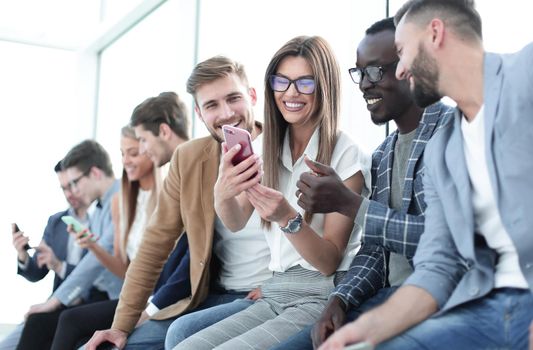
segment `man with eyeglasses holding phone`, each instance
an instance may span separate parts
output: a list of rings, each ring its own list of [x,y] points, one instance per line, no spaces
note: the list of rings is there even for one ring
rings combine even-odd
[[[46,302],[32,306],[26,315],[26,322],[17,349],[48,349],[52,341],[60,314],[67,307],[79,304],[81,302],[92,302],[114,298],[118,298],[122,285],[122,280],[117,277],[103,266],[90,251],[82,259],[61,285]],[[93,140],[85,140],[73,147],[67,154],[61,164],[68,177],[70,190],[83,201],[88,204],[97,201],[96,209],[91,217],[90,226],[90,231],[99,237],[98,244],[109,252],[113,250],[114,229],[111,217],[111,200],[113,196],[119,189],[119,182],[115,179],[108,153],[100,144]],[[87,232],[83,231],[74,236],[76,239]]]
[[[314,173],[303,173],[298,184],[298,204],[307,211],[318,213],[339,212],[351,218],[363,228],[363,245],[354,258],[346,275],[331,295],[328,303],[319,320],[274,349],[311,349],[317,347],[346,322],[354,320],[364,311],[383,302],[412,272],[412,259],[424,227],[424,214],[425,206],[422,179],[424,170],[423,155],[426,143],[452,115],[452,109],[439,102],[425,109],[419,108],[412,99],[408,82],[397,80],[394,75],[398,60],[394,43],[395,27],[392,17],[377,22],[366,30],[365,36],[358,46],[356,67],[348,70],[353,82],[359,86],[373,122],[380,125],[393,120],[399,129],[389,135],[372,155],[372,195],[367,200],[345,187],[337,174],[330,167],[311,161],[306,162]]]
[[[77,245],[74,238],[68,234],[65,223],[61,220],[62,216],[69,215],[74,217],[84,225],[88,220],[87,210],[89,206],[72,192],[66,173],[61,167],[61,162],[58,162],[54,168],[64,195],[69,205],[69,209],[56,213],[50,217],[44,231],[43,237],[33,256],[28,255],[29,243],[29,238],[21,232],[17,224],[13,224],[12,230],[13,246],[17,252],[18,262],[18,269],[17,273],[32,282],[40,281],[52,270],[55,274],[53,285],[54,292],[72,271],[86,252]],[[0,342],[0,350],[14,349],[18,343],[24,324],[18,326]]]

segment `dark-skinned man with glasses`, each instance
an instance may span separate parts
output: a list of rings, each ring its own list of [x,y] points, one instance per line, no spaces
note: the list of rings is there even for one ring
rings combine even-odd
[[[313,213],[339,212],[351,218],[363,228],[363,243],[343,280],[336,287],[318,321],[274,349],[307,349],[316,348],[345,323],[354,320],[363,312],[385,301],[412,272],[412,260],[424,227],[424,213],[425,207],[422,179],[424,170],[423,155],[426,144],[442,125],[451,120],[452,109],[439,102],[424,109],[419,108],[412,99],[408,81],[400,81],[395,78],[395,71],[398,60],[394,43],[395,27],[392,17],[377,22],[366,30],[365,36],[358,46],[356,66],[348,71],[354,83],[359,86],[373,122],[379,126],[393,120],[398,128],[374,151],[372,159],[372,194],[368,200],[346,188],[334,170],[322,164],[306,160],[313,173],[303,173],[298,184],[298,204],[304,209]]]

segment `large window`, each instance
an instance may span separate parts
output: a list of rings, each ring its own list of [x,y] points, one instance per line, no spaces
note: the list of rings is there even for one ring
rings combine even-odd
[[[185,82],[194,63],[195,14],[196,10],[194,1],[177,0],[166,2],[101,53],[100,76],[96,137],[108,151],[112,157],[115,173],[120,176],[121,165],[119,147],[120,129],[129,122],[133,109],[144,100],[163,91],[174,91],[190,105],[191,101],[185,90]]]
[[[0,179],[2,186],[2,200],[0,204],[1,251],[0,262],[4,286],[0,300],[0,323],[13,323],[21,320],[29,305],[44,301],[51,291],[51,281],[39,283],[28,288],[28,282],[16,275],[16,262],[14,250],[11,243],[10,222],[17,222],[20,227],[31,238],[30,245],[38,245],[49,215],[65,209],[67,205],[53,169],[55,165],[76,142],[92,136],[92,120],[79,120],[77,113],[77,60],[74,52],[4,42],[0,41],[0,56],[2,60],[0,67],[0,95],[2,99],[0,110],[3,126],[0,141],[0,152],[3,164]]]

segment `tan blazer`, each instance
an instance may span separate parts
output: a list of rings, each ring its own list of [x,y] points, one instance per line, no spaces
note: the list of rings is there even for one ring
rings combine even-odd
[[[190,270],[191,296],[165,308],[154,315],[153,319],[165,319],[176,316],[199,305],[207,296],[210,277],[209,270],[213,241],[215,213],[214,208],[214,187],[217,177],[221,151],[219,143],[210,136],[204,138],[193,140],[179,146],[173,154],[168,175],[164,182],[156,209],[148,224],[136,257],[129,266],[114,318],[112,328],[128,332],[132,331],[152,292],[164,264],[182,233],[187,231],[190,253]]]

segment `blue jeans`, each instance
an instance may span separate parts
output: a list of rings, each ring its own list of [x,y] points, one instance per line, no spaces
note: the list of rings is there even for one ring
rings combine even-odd
[[[312,329],[315,324],[308,326],[299,332],[278,345],[269,350],[294,350],[313,349],[311,334]],[[383,303],[398,287],[392,287],[390,288],[384,288],[378,291],[378,293],[363,303],[360,307],[355,309],[351,308],[347,313],[346,318],[346,322],[354,321],[357,318],[363,313]]]
[[[177,317],[165,320],[149,320],[133,331],[128,338],[125,350],[164,350],[165,337],[170,326],[177,318]],[[237,299],[244,298],[248,293],[234,292],[228,292],[223,294],[209,294],[204,302],[195,309],[190,311],[196,311],[212,307],[218,305],[231,302]]]
[[[175,320],[171,325],[168,330],[165,342],[165,349],[170,350],[185,339],[201,330],[210,326],[224,319],[245,309],[255,302],[251,300],[242,298],[229,303],[223,304],[182,316]]]
[[[524,290],[506,288],[494,290],[488,295],[483,298],[466,303],[427,320],[395,338],[380,345],[377,349],[381,350],[398,349],[504,349],[520,350],[528,348],[529,325],[533,319],[533,296],[529,290]]]

